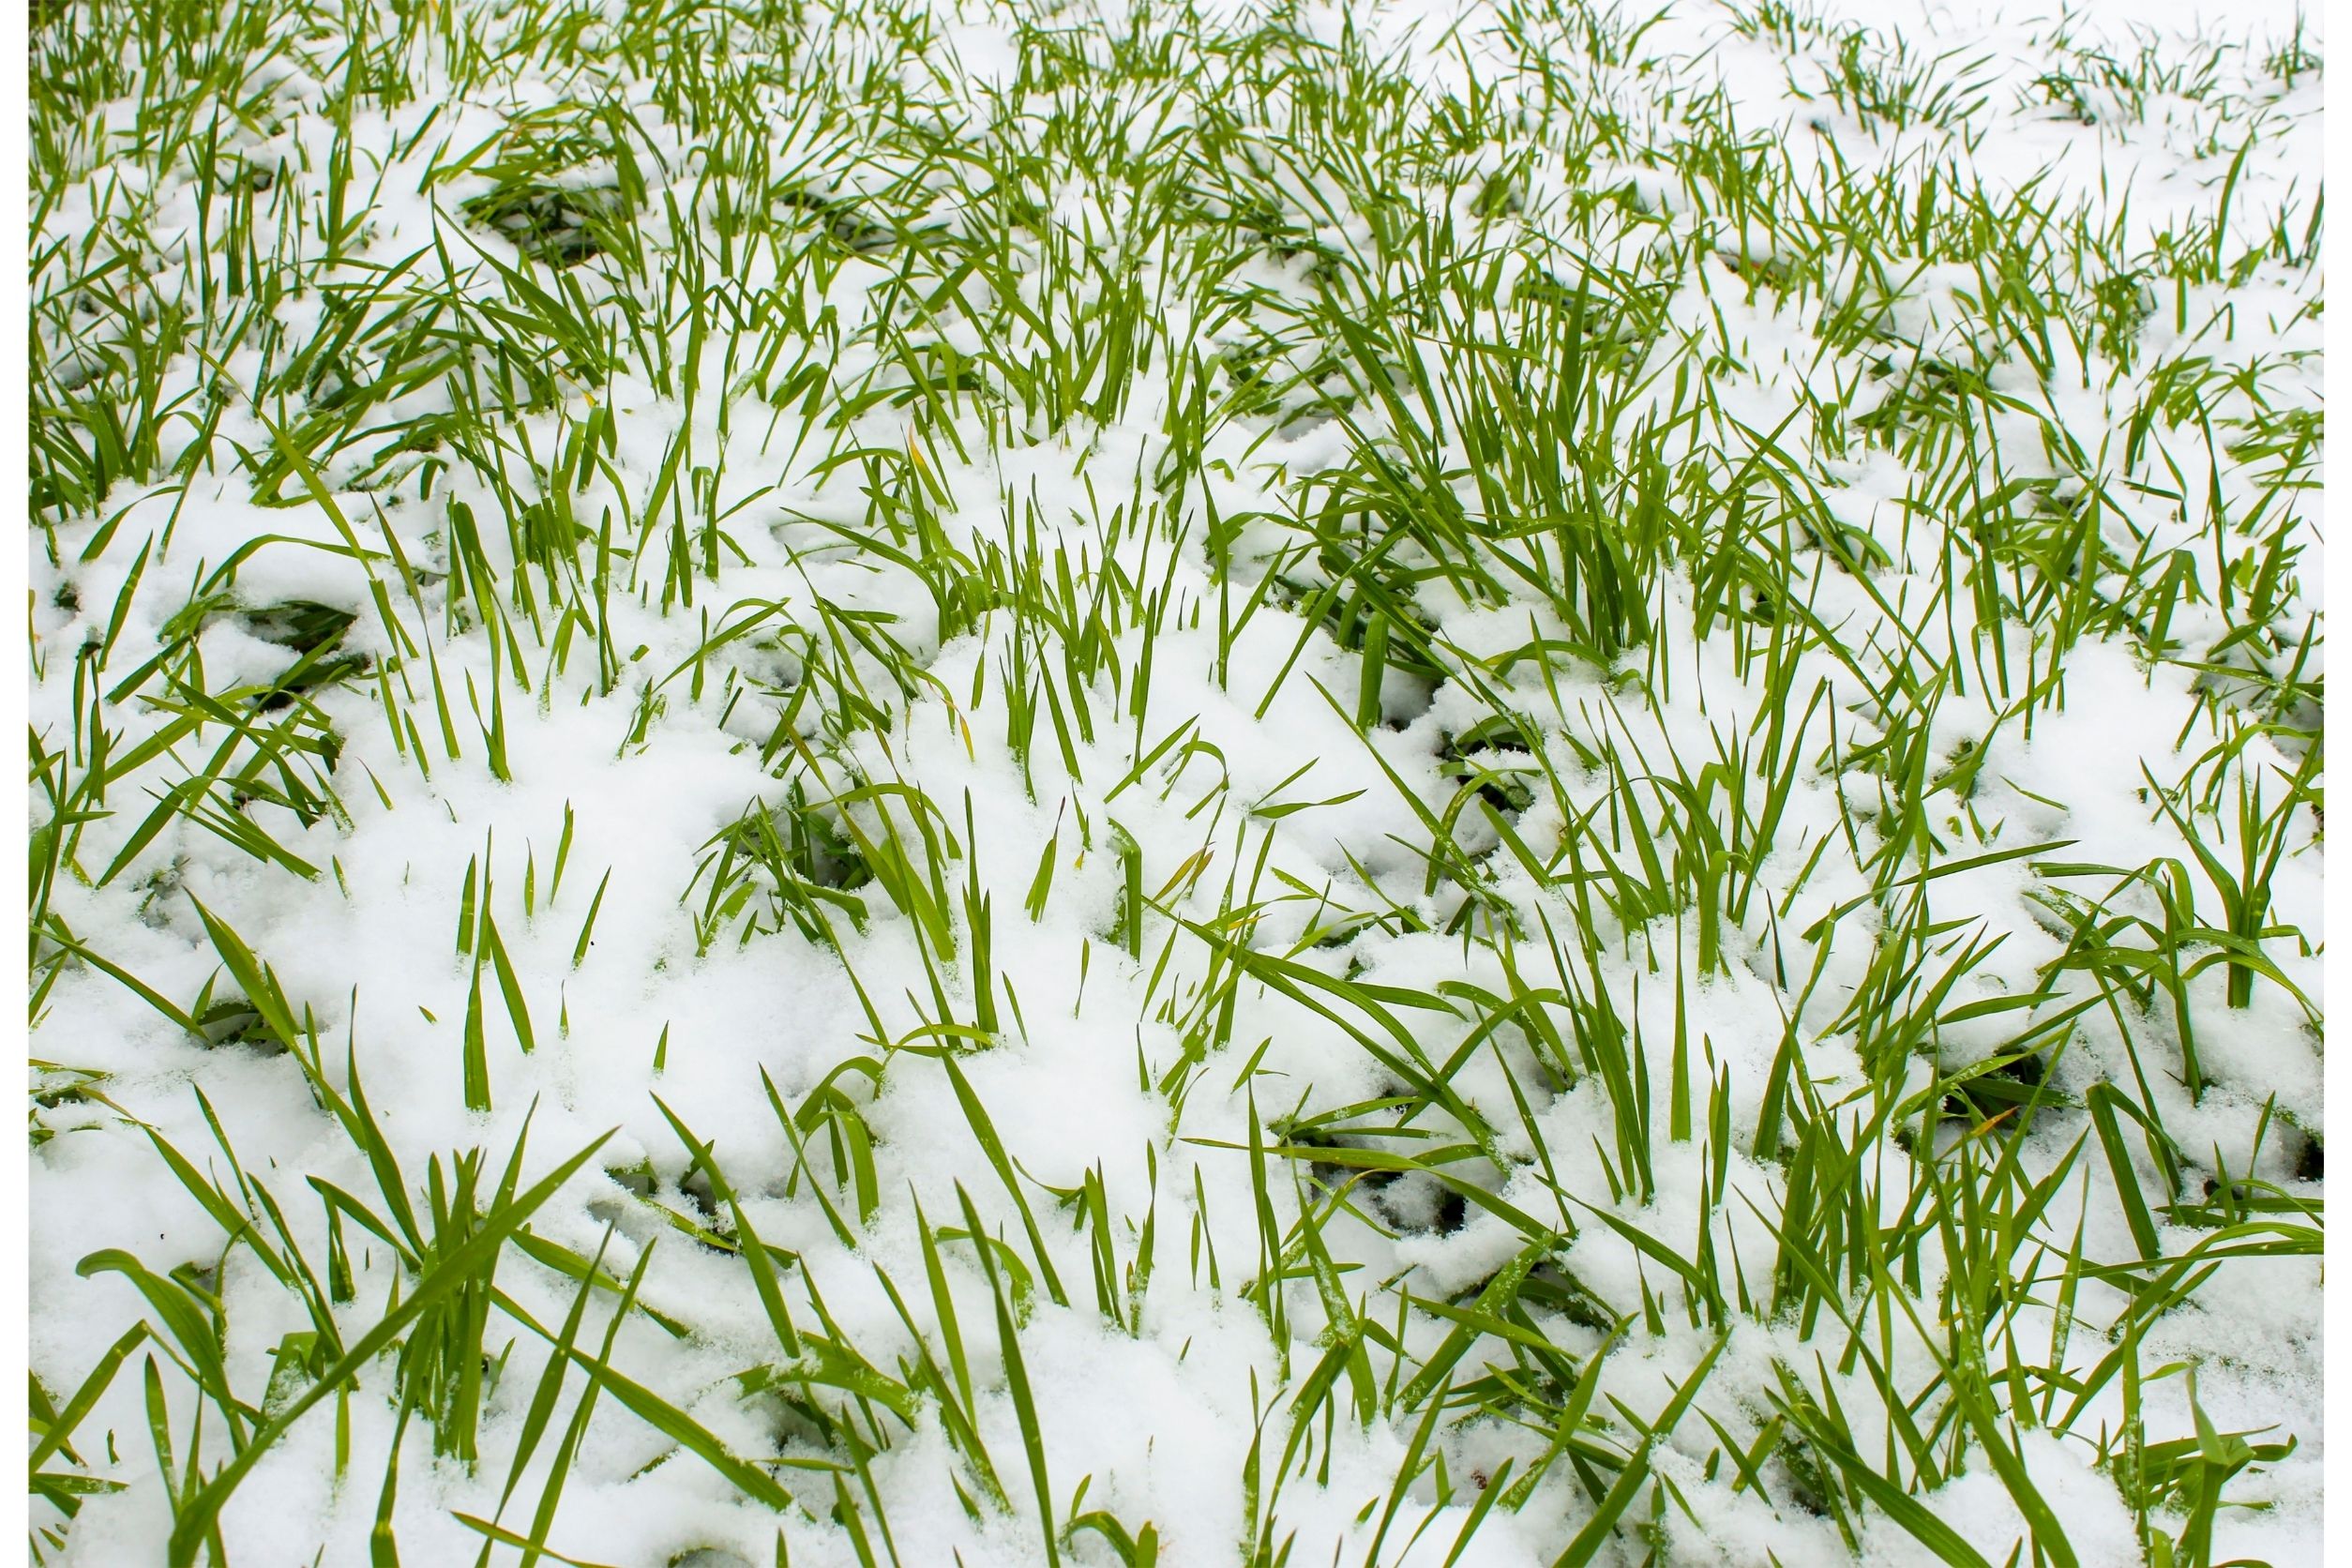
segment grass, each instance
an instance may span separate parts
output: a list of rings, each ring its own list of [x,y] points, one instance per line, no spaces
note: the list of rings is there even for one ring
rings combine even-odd
[[[2324,645],[2316,579],[2321,193],[2303,164],[2323,68],[2314,28],[2194,40],[2046,21],[1932,43],[1815,8],[1506,0],[1411,32],[1380,9],[865,7],[85,0],[33,21],[29,944],[35,1289],[31,1557],[530,1562],[1666,1562],[1917,1555],[1952,1564],[2283,1560],[2316,1539],[2315,1304],[2325,1203],[2318,1072]],[[2127,193],[2101,173],[2124,151],[2176,172]],[[2020,171],[2018,127],[2066,139]]]

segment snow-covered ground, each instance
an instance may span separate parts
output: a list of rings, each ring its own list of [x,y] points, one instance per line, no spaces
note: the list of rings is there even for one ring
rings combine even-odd
[[[135,7],[37,7],[32,122],[32,1556],[43,1562],[756,1564],[2317,1563],[2321,1543],[2321,24],[2287,4],[1206,5],[366,0]]]

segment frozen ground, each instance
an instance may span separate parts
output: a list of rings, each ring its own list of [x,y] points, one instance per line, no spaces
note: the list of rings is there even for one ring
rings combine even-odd
[[[2318,1562],[2321,1515],[2320,26],[2284,5],[1419,5],[1097,8],[1029,3],[66,0],[34,8],[30,1190],[35,1560],[81,1564],[1613,1564]]]

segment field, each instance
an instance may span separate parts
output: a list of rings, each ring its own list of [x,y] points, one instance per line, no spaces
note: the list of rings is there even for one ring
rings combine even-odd
[[[2290,4],[1521,0],[1081,4],[1038,0],[34,0],[30,108],[30,1560],[76,1565],[1049,1568],[2317,1564],[2323,1518],[2322,30]]]

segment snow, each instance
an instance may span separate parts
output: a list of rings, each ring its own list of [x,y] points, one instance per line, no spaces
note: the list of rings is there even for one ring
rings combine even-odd
[[[1159,616],[1108,631],[1101,673],[1072,686],[1068,635],[1018,629],[1009,610],[947,627],[920,573],[843,542],[873,526],[879,479],[817,472],[796,399],[768,407],[727,354],[693,363],[697,393],[664,395],[641,364],[590,384],[542,333],[550,404],[498,424],[520,490],[607,410],[609,444],[568,504],[636,552],[567,635],[552,572],[517,560],[485,464],[434,456],[376,486],[355,444],[273,505],[234,457],[300,415],[238,394],[184,484],[123,484],[31,542],[33,727],[49,751],[74,746],[87,693],[73,651],[111,636],[100,688],[151,656],[196,593],[232,596],[191,643],[204,690],[267,689],[294,656],[236,612],[305,601],[354,615],[368,677],[319,690],[332,772],[322,760],[256,771],[272,789],[305,770],[335,807],[307,823],[267,801],[251,809],[312,878],[173,816],[118,874],[154,793],[202,771],[229,733],[217,723],[111,783],[49,910],[74,938],[181,1008],[234,992],[207,911],[308,1010],[323,1083],[361,1086],[415,1196],[430,1161],[481,1149],[493,1177],[528,1128],[524,1183],[613,1135],[532,1219],[622,1279],[651,1251],[638,1314],[589,1305],[578,1339],[734,1452],[810,1460],[811,1425],[738,1395],[737,1373],[790,1359],[735,1253],[698,1244],[671,1219],[738,1237],[673,1125],[715,1153],[803,1331],[853,1349],[881,1379],[944,1355],[944,1297],[1003,1505],[979,1495],[939,1400],[849,1420],[875,1450],[833,1474],[773,1472],[802,1504],[788,1516],[748,1497],[607,1389],[563,1482],[549,1544],[613,1564],[1045,1561],[1033,1442],[1058,1525],[1152,1522],[1164,1564],[1552,1562],[1595,1500],[1562,1463],[1523,1501],[1472,1516],[1505,1459],[1523,1477],[1543,1435],[1473,1420],[1417,1437],[1421,1410],[1359,1421],[1346,1373],[1328,1410],[1293,1430],[1291,1404],[1336,1333],[1314,1270],[1295,1256],[1270,1289],[1260,1197],[1287,1234],[1310,1168],[1264,1153],[1296,1123],[1440,1078],[1490,1135],[1507,1180],[1461,1123],[1426,1114],[1393,1152],[1469,1151],[1435,1168],[1553,1227],[1553,1262],[1629,1318],[1589,1409],[1630,1450],[1716,1339],[1658,1259],[1603,1216],[1659,1236],[1687,1261],[1701,1237],[1769,1293],[1789,1178],[1757,1157],[1785,1041],[1802,1038],[1790,1106],[1870,1153],[1847,1173],[1851,1214],[1902,1224],[1915,1153],[1862,1128],[1885,1044],[1841,1016],[1878,980],[1869,837],[1889,788],[1822,760],[1900,739],[1933,775],[1972,759],[1974,791],[1929,796],[1939,867],[1918,886],[1960,943],[1997,942],[1948,999],[1985,1004],[2053,993],[1939,1028],[1944,1071],[1998,1054],[2032,1020],[2094,996],[2054,888],[2160,925],[2169,916],[2123,873],[2179,860],[2190,924],[2224,921],[2216,887],[2148,791],[2211,769],[2204,697],[2225,679],[2088,638],[2064,654],[2064,705],[2018,711],[2034,641],[1941,596],[1948,535],[1921,474],[1941,460],[1834,450],[1805,412],[1838,400],[1849,429],[1891,392],[1821,340],[1843,304],[1869,300],[1883,336],[1988,378],[2019,402],[1987,439],[2013,477],[2071,473],[2044,427],[2062,427],[2113,482],[2108,542],[2196,562],[2218,547],[2194,420],[2153,421],[2178,475],[2124,450],[2152,367],[2191,352],[2317,408],[2319,323],[2304,272],[2274,262],[2236,286],[2158,282],[2136,371],[2105,383],[2061,333],[2046,373],[1998,351],[1974,264],[1831,257],[1813,298],[1754,289],[1729,264],[1805,263],[1819,237],[1703,209],[1672,170],[1522,166],[1529,206],[1629,182],[1642,212],[1614,229],[1615,265],[1680,256],[1663,336],[1711,344],[1717,429],[1792,430],[1827,510],[1884,560],[1865,576],[1812,554],[1801,582],[1812,625],[1789,656],[1785,701],[1676,566],[1651,596],[1648,646],[1611,664],[1550,652],[1569,635],[1557,605],[1529,590],[1473,606],[1425,581],[1415,602],[1485,691],[1392,669],[1357,724],[1364,657],[1277,599],[1219,636],[1352,453],[1342,420],[1236,416],[1191,453],[1172,525],[1137,518],[1161,505],[1178,368],[1137,369],[1122,419],[1085,415],[1033,443],[961,428],[969,457],[885,401],[847,444],[909,454],[934,549],[1067,567],[1080,601],[1116,566]],[[60,1403],[148,1304],[128,1279],[76,1272],[108,1247],[219,1271],[231,1387],[257,1407],[301,1302],[174,1180],[145,1128],[236,1197],[229,1150],[315,1265],[328,1257],[324,1184],[381,1206],[376,1176],[292,1055],[249,1043],[206,1047],[96,965],[67,963],[38,1013],[31,1055],[100,1077],[103,1098],[34,1107],[31,1368]],[[2315,71],[2262,109],[2258,138],[2203,98],[2092,99],[2090,124],[2005,105],[2100,41],[2195,60],[2199,39],[2254,39],[2223,61],[2247,81],[2286,6],[1821,5],[1936,60],[1998,105],[1957,156],[1991,189],[2118,213],[2128,249],[2212,208],[2224,179],[2238,244],[2317,187]],[[2068,1339],[2052,1282],[2080,1226],[2082,1256],[2137,1258],[2117,1177],[2073,1107],[2101,1082],[2159,1112],[2196,1175],[2254,1176],[2318,1207],[2298,1160],[2323,1119],[2319,852],[2308,825],[2277,865],[2263,957],[2277,969],[2233,1008],[2219,963],[2184,983],[2208,1089],[2141,1068],[2175,1003],[2090,1007],[2049,1068],[2067,1102],[2021,1137],[2036,1177],[2062,1171],[2042,1224],[2043,1276],[2011,1327],[2079,1378],[2128,1297],[2087,1278]],[[1709,974],[1696,912],[1578,944],[1590,901],[1523,866],[1468,804],[1453,825],[1524,928],[1505,949],[1449,928],[1461,898],[1425,882],[1430,821],[1459,804],[1438,753],[1500,696],[1569,798],[1530,778],[1515,832],[1539,854],[1614,810],[1612,741],[1636,776],[1759,745],[1775,710],[1799,727],[1778,832]],[[1702,1418],[1745,1450],[1786,1379],[1828,1387],[1865,1459],[1898,1440],[1867,1370],[1826,1316],[1742,1314],[1602,1562],[1936,1560],[1880,1512],[1855,1530],[1796,1500],[1788,1466],[1736,1492],[1732,1457]],[[2324,1461],[2317,1254],[2232,1259],[2144,1332],[2150,1441],[2195,1431],[2183,1378],[2222,1433],[2269,1429],[2292,1454],[2246,1470],[2216,1523],[2214,1559],[2320,1561]],[[472,254],[518,264],[512,245],[456,218],[479,174],[418,188],[528,107],[593,89],[550,66],[470,98],[353,115],[366,234],[335,275],[352,285],[447,235],[404,285],[485,311],[505,294]],[[1952,148],[1935,127],[1867,127],[1820,93],[1818,61],[1739,34],[1713,5],[1664,11],[1636,53],[1663,69],[1579,60],[1576,77],[1650,128],[1671,123],[1667,77],[1721,82],[1741,126],[1788,129],[1795,178],[1910,170]],[[1458,1305],[1527,1248],[1436,1175],[1356,1189],[1322,1240],[1362,1329],[1407,1351],[1397,1383],[1453,1323],[1405,1300]],[[939,844],[952,957],[881,882],[852,889],[866,913],[827,905],[836,948],[780,914],[761,895],[698,932],[724,835],[815,790],[871,787],[832,821],[869,839]],[[397,1426],[388,1358],[348,1401],[348,1474],[327,1399],[258,1461],[219,1525],[239,1561],[367,1561]],[[423,1420],[400,1429],[391,1518],[405,1561],[463,1560],[483,1549],[472,1515],[526,1533],[583,1379],[503,1498],[549,1348],[493,1315],[480,1460],[437,1457]],[[137,1353],[74,1446],[91,1472],[125,1485],[86,1500],[47,1560],[83,1565],[160,1560],[173,1516],[152,1457]],[[1347,27],[1437,92],[1495,87],[1505,53],[1489,3],[1302,7],[1295,24],[1334,49]],[[127,230],[165,294],[188,276],[189,173],[102,154],[39,220],[41,235]],[[2070,1432],[2019,1438],[2024,1464],[2085,1566],[2142,1560],[2132,1508],[2096,1458],[2124,1395],[2111,1382]],[[289,38],[234,135],[302,211],[338,141],[325,106],[342,35]],[[1670,1049],[1687,1051],[1697,1138],[1654,1141],[1646,1190],[1631,1190],[1616,1089],[1544,1058],[1538,1025],[1588,1048],[1581,988],[1605,986],[1643,1063],[1651,1117],[1663,1123]],[[1019,23],[1048,8],[940,4],[930,66],[903,75],[984,126],[1050,111],[1024,102]],[[846,258],[797,308],[834,313],[807,336],[837,396],[881,362],[872,324],[907,304],[882,259]],[[616,54],[592,91],[631,106],[650,248],[674,239],[660,190],[696,213],[689,131]],[[1922,1501],[1995,1562],[2031,1528],[1982,1451]],[[903,201],[857,128],[777,128],[778,173],[821,152],[830,194]],[[809,702],[764,760],[828,636],[888,724],[847,733]],[[352,1339],[417,1284],[383,1244],[346,1222]],[[1052,170],[1029,194],[1073,234],[1134,219],[1102,170]],[[688,609],[661,572],[668,473],[698,568],[703,519],[723,517],[725,565]],[[1171,343],[1244,339],[1193,298],[1157,297],[1167,259],[1129,260]],[[576,1291],[561,1273],[509,1252],[498,1287],[540,1325],[563,1323]],[[479,529],[507,626],[485,626],[445,504],[463,502]],[[2235,755],[2274,808],[2304,755],[2298,737],[2256,733]],[[1871,683],[1948,658],[1962,681],[1904,716]],[[1901,1388],[1938,1367],[1917,1333],[1856,1335]],[[114,754],[159,732],[162,681],[108,706]],[[1257,258],[1226,281],[1306,299],[1313,258]],[[1320,244],[1368,255],[1370,225],[1288,193]],[[488,915],[511,965],[533,1048],[461,908]],[[324,279],[276,316],[290,345],[329,329]],[[2263,491],[2257,464],[2215,458],[2213,486],[2238,516]],[[2184,649],[2235,624],[2212,602],[2184,603],[2168,634]],[[1609,1337],[1562,1313],[1544,1330],[1580,1367]],[[1038,698],[1024,760],[1004,671],[1026,660]],[[1048,311],[1066,262],[1033,254],[1026,308]],[[161,1362],[187,1464],[196,1385]],[[469,1015],[484,1037],[490,1109],[469,1108]],[[868,1194],[837,1151],[852,1123],[872,1138]],[[1079,10],[1040,23],[1093,29],[1099,44],[1147,31]],[[716,287],[780,299],[772,257]],[[1544,994],[1472,1042],[1488,997]],[[2127,1157],[2159,1203],[2163,1175],[2126,1123]],[[1118,934],[1138,885],[1154,905],[1131,953]],[[2316,585],[2316,520],[2296,524],[2301,584]],[[1934,1240],[1917,1313],[1946,1318]],[[380,415],[448,415],[438,384]],[[1488,1336],[1451,1376],[1466,1382],[1510,1351]],[[1324,986],[1390,988],[1386,1020]],[[965,1201],[1001,1245],[994,1280],[967,1228]],[[164,385],[194,405],[207,378],[190,356]],[[1669,372],[1648,394],[1661,421],[1689,405]],[[1108,1536],[1071,1534],[1067,1560],[1107,1563]],[[1001,1289],[1036,1432],[997,1329]],[[1108,1244],[1114,1313],[1097,1308],[1096,1247]],[[2318,613],[2314,586],[2290,590],[2283,624]],[[707,650],[716,631],[771,611],[757,632]],[[2212,1233],[2159,1224],[2167,1257]],[[250,351],[212,369],[249,390]]]

